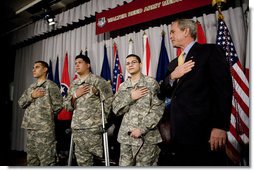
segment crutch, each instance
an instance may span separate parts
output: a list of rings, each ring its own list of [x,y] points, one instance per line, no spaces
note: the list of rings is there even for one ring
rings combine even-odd
[[[144,141],[144,136],[142,135],[139,137],[137,138],[141,138],[142,142],[138,149],[133,158],[133,166],[136,166],[136,158],[138,154],[142,147],[143,147],[144,143],[145,139]],[[131,131],[129,131],[128,134],[129,136],[131,133]]]
[[[108,141],[107,129],[106,131],[105,126],[105,120],[104,115],[105,117],[104,112],[104,105],[103,101],[101,101],[102,115],[102,123],[103,139],[104,152],[105,162],[105,166],[110,166],[109,157]]]
[[[68,162],[68,166],[71,166],[72,162],[73,152],[73,133],[71,133],[71,137],[70,146],[69,153]]]

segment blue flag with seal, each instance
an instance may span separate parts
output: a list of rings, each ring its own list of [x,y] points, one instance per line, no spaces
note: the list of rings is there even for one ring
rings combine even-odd
[[[49,64],[49,69],[47,78],[52,81],[53,81],[53,77],[52,66],[52,62],[50,59]]]
[[[55,74],[54,81],[58,86],[60,89],[60,85],[59,74],[59,59],[57,55],[57,58],[55,70]]]
[[[165,79],[166,75],[168,70],[169,60],[165,44],[165,32],[163,31],[162,33],[161,48],[160,52],[158,65],[156,77],[157,82],[160,83]],[[172,101],[168,98],[166,98],[165,101],[166,109],[169,109],[170,101]]]
[[[158,82],[159,84],[160,82],[160,81],[164,80],[164,79],[166,76],[168,68],[169,62],[167,51],[165,45],[165,33],[163,32],[162,34],[161,47],[159,59],[158,66],[157,70],[156,79]]]
[[[107,51],[106,45],[104,45],[104,56],[102,68],[101,73],[101,78],[102,76],[105,80],[110,81],[111,81],[111,77],[109,64],[108,60]]]

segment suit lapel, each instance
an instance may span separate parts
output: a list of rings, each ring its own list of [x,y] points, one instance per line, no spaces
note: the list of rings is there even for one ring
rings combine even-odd
[[[197,43],[195,43],[191,48],[188,53],[185,59],[185,63],[186,62],[193,59],[196,55],[196,52],[195,54],[197,47],[200,45]]]
[[[191,48],[188,53],[185,59],[185,62],[189,61],[190,60],[196,61],[195,60],[196,52],[195,54],[197,47],[200,45],[197,43],[195,43]],[[189,73],[186,74],[180,78],[178,82],[177,86],[178,88],[180,84],[182,84],[188,74]]]

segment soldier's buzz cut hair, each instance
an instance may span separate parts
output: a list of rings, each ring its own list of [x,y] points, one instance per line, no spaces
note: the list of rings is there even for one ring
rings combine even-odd
[[[87,64],[90,64],[90,60],[88,56],[86,55],[80,54],[76,56],[75,59],[75,60],[79,58],[83,59]]]
[[[139,56],[135,54],[129,54],[126,58],[126,59],[130,57],[134,57],[139,61],[137,62],[141,63],[141,60]]]
[[[49,71],[49,66],[47,62],[39,60],[39,61],[34,62],[34,64],[39,63],[44,67],[47,68],[47,74]]]

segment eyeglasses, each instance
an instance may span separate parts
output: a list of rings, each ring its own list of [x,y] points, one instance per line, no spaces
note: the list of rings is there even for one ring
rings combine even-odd
[[[139,62],[136,60],[133,61],[129,62],[126,63],[126,66],[134,65]]]

